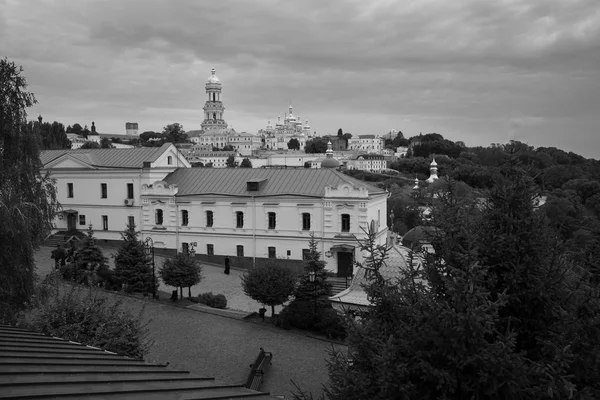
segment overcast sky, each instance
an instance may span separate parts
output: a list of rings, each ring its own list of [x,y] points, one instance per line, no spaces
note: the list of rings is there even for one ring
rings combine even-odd
[[[29,84],[39,103],[28,112],[31,119],[41,113],[46,121],[96,125],[99,132],[124,133],[126,122],[138,122],[141,130],[160,130],[169,123],[180,122],[187,131],[200,128],[205,97],[204,85],[214,65],[223,84],[225,119],[236,131],[255,132],[286,112],[289,105],[320,134],[336,133],[338,128],[353,134],[383,134],[392,129],[402,130],[406,136],[435,132],[470,145],[487,145],[517,139],[535,146],[553,146],[598,159],[600,155],[600,0],[506,0],[326,1],[322,0],[156,1],[71,1],[0,0],[0,55],[23,66]]]

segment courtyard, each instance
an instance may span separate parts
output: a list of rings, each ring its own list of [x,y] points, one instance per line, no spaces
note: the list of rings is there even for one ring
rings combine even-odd
[[[328,379],[326,362],[332,349],[346,351],[345,346],[330,343],[297,331],[287,331],[259,321],[250,322],[237,318],[210,314],[197,307],[181,307],[127,296],[125,305],[133,314],[143,310],[143,320],[148,321],[149,338],[154,344],[145,358],[147,362],[168,363],[175,369],[182,369],[230,383],[244,383],[249,371],[249,367],[258,353],[260,347],[273,353],[272,365],[261,388],[276,395],[285,395],[287,399],[294,388],[292,381],[316,395],[321,393],[321,387]],[[230,275],[225,275],[221,266],[203,264],[204,281],[192,288],[193,295],[203,292],[223,293],[227,298],[229,308],[250,313],[258,310],[260,304],[244,295],[241,289],[240,280],[241,271],[232,269]],[[36,255],[37,273],[42,277],[51,271],[50,247],[41,247]],[[112,268],[111,252],[116,252],[116,248],[102,248],[108,258]],[[123,295],[106,292],[104,295],[118,299]],[[160,290],[170,292],[171,288],[161,284]],[[162,257],[156,257],[156,266],[162,265]]]

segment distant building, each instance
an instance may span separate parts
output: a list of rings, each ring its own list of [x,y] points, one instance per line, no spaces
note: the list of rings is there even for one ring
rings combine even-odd
[[[126,122],[126,135],[129,136],[138,136],[138,123]]]
[[[204,110],[204,120],[201,125],[203,131],[206,132],[215,130],[219,130],[223,131],[227,129],[227,124],[224,119],[224,113],[225,109],[221,99],[222,83],[216,75],[216,69],[212,68],[210,76],[205,86],[207,97],[203,110]]]
[[[355,158],[347,161],[346,166],[349,170],[358,170],[375,172],[379,172],[382,170],[387,168],[387,163],[383,155],[375,154],[361,154]]]
[[[265,129],[258,132],[264,136],[264,148],[272,150],[287,150],[288,148],[287,144],[292,139],[298,140],[302,151],[306,145],[306,141],[311,137],[311,128],[307,119],[303,125],[299,117],[294,116],[292,106],[290,105],[283,121],[279,116],[274,127],[269,120]]]
[[[369,153],[377,153],[381,151],[385,146],[385,141],[383,138],[373,135],[358,135],[357,137],[353,137],[349,139],[348,144],[348,150],[352,150],[363,151]]]

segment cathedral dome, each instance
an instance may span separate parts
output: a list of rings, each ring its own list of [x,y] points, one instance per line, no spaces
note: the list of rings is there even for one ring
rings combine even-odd
[[[221,82],[217,76],[216,75],[216,71],[214,67],[213,67],[211,71],[212,74],[211,75],[208,79],[207,83],[210,84],[221,84]]]

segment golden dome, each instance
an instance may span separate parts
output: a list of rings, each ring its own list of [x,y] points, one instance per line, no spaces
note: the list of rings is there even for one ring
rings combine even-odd
[[[221,82],[217,76],[216,75],[216,71],[214,67],[213,67],[211,71],[211,75],[208,79],[207,83],[212,84],[221,84]]]

